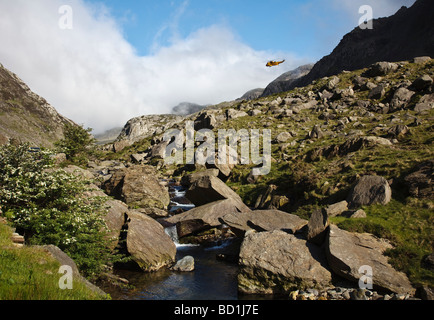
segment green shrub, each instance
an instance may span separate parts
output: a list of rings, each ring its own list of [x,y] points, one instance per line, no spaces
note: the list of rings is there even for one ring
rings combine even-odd
[[[87,182],[63,171],[52,168],[51,156],[47,151],[29,152],[28,144],[18,146],[7,146],[0,148],[0,203],[3,213],[19,231],[23,232],[29,244],[52,244],[57,246],[74,259],[82,272],[88,276],[97,274],[110,257],[108,230],[103,217],[104,211],[103,198],[87,198],[79,196],[87,189]]]
[[[55,144],[59,151],[65,153],[67,159],[74,163],[84,163],[89,155],[93,153],[95,148],[94,147],[96,141],[90,133],[92,130],[91,128],[85,129],[81,126],[76,125],[67,123],[64,128],[64,139],[62,139]]]

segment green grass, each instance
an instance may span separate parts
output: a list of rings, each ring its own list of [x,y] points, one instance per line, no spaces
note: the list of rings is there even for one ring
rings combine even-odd
[[[353,232],[365,232],[373,234],[378,237],[385,238],[391,241],[394,246],[394,248],[386,252],[393,267],[407,274],[410,280],[415,285],[422,284],[434,286],[434,271],[427,268],[424,264],[424,258],[431,253],[434,245],[434,212],[429,200],[424,201],[408,198],[403,201],[393,200],[388,205],[374,205],[363,207],[368,217],[363,219],[353,219],[342,217],[337,217],[331,218],[331,222],[338,225],[341,228]]]
[[[58,273],[60,264],[46,252],[38,248],[27,246],[20,248],[14,247],[10,238],[12,233],[10,227],[0,223],[0,300],[99,300],[104,298],[89,289],[81,282],[74,280],[72,290],[67,289],[63,290],[59,288],[59,281],[62,274]]]

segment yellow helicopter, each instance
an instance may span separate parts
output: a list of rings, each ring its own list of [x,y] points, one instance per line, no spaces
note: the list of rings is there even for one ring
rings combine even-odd
[[[270,67],[277,66],[285,62],[285,60],[280,61],[276,61],[272,60],[272,61],[267,62],[266,67]]]

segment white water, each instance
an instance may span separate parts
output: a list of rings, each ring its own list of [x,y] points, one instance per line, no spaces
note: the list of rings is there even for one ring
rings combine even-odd
[[[169,234],[169,236],[175,244],[177,248],[187,247],[191,247],[200,246],[197,244],[180,244],[179,241],[176,225],[173,226],[165,228],[165,231],[168,236]]]

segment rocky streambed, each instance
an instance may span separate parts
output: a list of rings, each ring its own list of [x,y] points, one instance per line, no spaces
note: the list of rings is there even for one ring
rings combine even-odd
[[[186,257],[193,257],[193,270],[180,268],[163,268],[156,272],[146,273],[141,271],[125,270],[115,270],[116,275],[127,280],[129,285],[123,288],[117,287],[107,288],[113,299],[124,300],[234,300],[238,299],[237,281],[238,265],[221,257],[228,257],[239,245],[234,238],[223,238],[204,235],[196,237],[196,242],[201,240],[202,244],[192,243],[180,243],[176,225],[165,227],[165,232],[174,241],[177,250],[176,261],[181,261]],[[193,209],[195,206],[185,199],[185,188],[170,183],[169,190],[171,201],[169,212],[173,215]]]
[[[395,300],[414,299],[408,280],[400,273],[390,268],[380,253],[390,245],[367,234],[352,234],[337,228],[322,219],[326,212],[315,212],[309,222],[296,216],[277,210],[252,210],[239,204],[235,199],[218,200],[197,207],[185,198],[186,188],[170,183],[169,187],[171,202],[169,207],[170,217],[158,219],[176,246],[176,265],[169,268],[162,268],[155,272],[147,272],[127,270],[115,270],[116,275],[128,281],[129,287],[107,290],[114,299],[126,300],[218,300],[259,299],[322,300]],[[358,278],[357,272],[352,265],[368,262],[375,271],[375,282],[377,291],[360,287],[348,277]],[[343,273],[337,274],[336,267],[331,267],[330,260],[341,268]],[[230,206],[233,213],[220,217]],[[214,187],[220,183],[214,181]],[[183,264],[186,257],[187,263]]]

